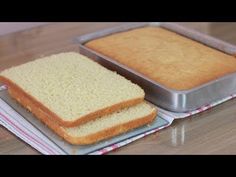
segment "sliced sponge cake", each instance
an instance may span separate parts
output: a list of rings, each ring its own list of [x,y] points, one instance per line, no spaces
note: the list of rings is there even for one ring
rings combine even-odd
[[[49,127],[56,133],[67,141],[72,144],[82,145],[95,143],[102,140],[124,133],[138,127],[151,123],[155,118],[157,109],[144,102],[128,108],[125,108],[121,110],[105,116],[103,116],[95,120],[90,121],[82,125],[74,127],[64,127],[59,125],[51,119],[50,115],[45,112],[37,106],[37,104],[29,98],[24,96],[22,92],[15,91],[14,89],[9,88],[9,92],[12,97],[16,99],[19,103],[35,114],[39,119]]]
[[[80,125],[97,118],[111,113],[127,107],[135,105],[142,102],[144,98],[144,91],[137,85],[132,83],[128,80],[114,72],[107,69],[86,57],[74,52],[70,52],[66,53],[62,53],[49,56],[18,66],[6,70],[0,73],[0,80],[9,86],[9,90],[22,93],[24,98],[30,99],[36,106],[50,117],[50,120],[55,122],[60,125],[66,127],[72,127]],[[23,98],[17,97],[18,101]]]

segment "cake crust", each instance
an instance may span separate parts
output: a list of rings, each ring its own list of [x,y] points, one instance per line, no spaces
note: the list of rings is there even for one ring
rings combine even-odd
[[[234,56],[231,56],[185,37],[175,33],[159,27],[144,27],[114,34],[87,42],[85,46],[114,60],[140,73],[150,79],[170,89],[179,90],[188,90],[197,87],[206,83],[217,79],[228,74],[236,72],[236,60]]]

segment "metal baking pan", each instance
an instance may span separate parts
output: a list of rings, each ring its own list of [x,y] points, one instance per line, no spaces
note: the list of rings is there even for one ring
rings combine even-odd
[[[156,105],[170,111],[177,112],[188,112],[215,101],[221,99],[234,93],[236,93],[236,73],[230,74],[202,85],[189,90],[177,91],[179,90],[170,89],[156,82],[151,80],[143,75],[117,62],[111,58],[105,56],[84,46],[86,42],[112,34],[146,26],[159,26],[175,32],[192,39],[200,42],[211,47],[224,52],[231,55],[236,55],[236,48],[235,46],[202,33],[192,30],[183,27],[177,24],[173,23],[128,23],[114,28],[107,29],[84,35],[75,38],[75,40],[79,45],[80,53],[89,57],[93,59],[99,63],[107,68],[115,71],[136,83],[142,87],[145,91],[146,95],[146,99]]]

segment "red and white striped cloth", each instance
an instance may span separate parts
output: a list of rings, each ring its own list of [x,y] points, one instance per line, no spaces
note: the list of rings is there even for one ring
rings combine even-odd
[[[0,99],[0,124],[5,127],[14,134],[43,154],[48,155],[64,155],[65,153],[50,140],[31,124],[25,119],[15,111],[6,103]],[[142,134],[123,141],[95,151],[89,154],[94,155],[102,155],[119,148],[148,135],[156,132],[171,125],[171,124],[174,119],[185,118],[204,111],[231,99],[235,98],[236,94],[230,96],[218,101],[204,106],[194,111],[186,113],[176,113],[164,110],[159,107],[159,116],[167,120],[169,123],[168,125],[146,132]],[[6,86],[1,86],[0,91],[6,89]]]

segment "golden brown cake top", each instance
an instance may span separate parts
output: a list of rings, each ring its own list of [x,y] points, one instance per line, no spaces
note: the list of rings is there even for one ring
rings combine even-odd
[[[149,78],[165,86],[165,87],[177,90],[187,90],[196,87],[225,75],[236,71],[236,61],[235,57],[229,55],[177,34],[159,27],[145,27],[115,34],[91,41],[86,44],[86,46],[115,60],[135,70]]]

